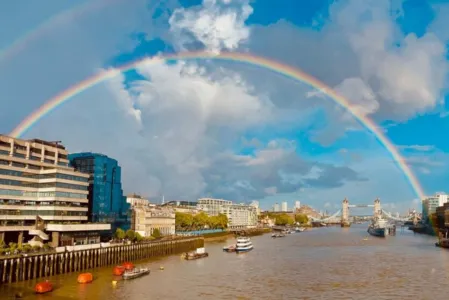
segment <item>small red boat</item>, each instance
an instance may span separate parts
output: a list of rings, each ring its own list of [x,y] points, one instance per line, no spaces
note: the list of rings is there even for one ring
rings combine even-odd
[[[125,267],[121,266],[115,266],[113,269],[113,275],[118,276],[122,276],[125,271]]]
[[[125,262],[121,265],[126,269],[124,270],[133,270],[134,268],[134,264],[130,262]]]
[[[43,294],[49,292],[51,292],[53,289],[53,285],[48,281],[44,281],[46,282],[40,282],[36,284],[35,288],[35,292],[39,294]]]
[[[90,273],[81,273],[83,274],[79,274],[78,279],[77,278],[78,283],[91,283],[93,280],[93,275]]]

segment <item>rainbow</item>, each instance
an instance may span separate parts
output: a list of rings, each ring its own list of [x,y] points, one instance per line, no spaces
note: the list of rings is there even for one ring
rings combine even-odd
[[[139,60],[126,64],[116,68],[103,71],[98,74],[84,80],[57,95],[48,101],[32,113],[25,119],[11,132],[11,136],[19,138],[42,118],[58,107],[75,96],[92,87],[110,78],[115,76],[120,72],[125,72],[139,67],[144,65],[156,63],[163,63],[169,60],[179,60],[208,59],[238,62],[261,67],[295,80],[301,82],[305,83],[326,94],[331,98],[339,105],[351,113],[360,124],[373,133],[376,138],[385,148],[391,155],[396,164],[402,172],[419,199],[423,199],[424,195],[423,190],[419,182],[395,146],[385,135],[371,119],[360,113],[350,105],[349,101],[335,91],[330,87],[313,77],[298,69],[276,61],[246,53],[226,52],[218,54],[214,54],[207,52],[184,52],[175,54],[158,56]]]

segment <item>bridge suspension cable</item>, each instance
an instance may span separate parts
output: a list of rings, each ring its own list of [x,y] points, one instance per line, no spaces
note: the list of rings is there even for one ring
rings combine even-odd
[[[410,218],[399,218],[392,216],[392,214],[387,211],[383,209],[382,208],[381,213],[384,215],[388,218],[398,221],[402,221],[402,222],[410,220]]]
[[[326,218],[322,219],[310,217],[311,220],[312,218],[312,221],[327,221],[334,218],[340,214],[341,212],[341,210],[338,210],[337,212],[330,216]]]

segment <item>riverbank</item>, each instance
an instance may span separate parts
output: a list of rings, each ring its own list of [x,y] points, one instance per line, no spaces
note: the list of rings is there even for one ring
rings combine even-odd
[[[190,251],[204,246],[204,237],[185,237],[176,239],[137,243],[128,245],[111,245],[106,247],[69,252],[57,253],[50,253],[28,257],[0,258],[0,283],[9,283],[47,277],[62,274],[81,271],[123,263],[125,261],[133,261],[158,257]]]
[[[227,239],[231,237],[235,237],[237,235],[236,232],[232,231],[225,231],[223,232],[222,232],[207,234],[202,235],[203,239],[204,237],[205,242],[211,242],[222,241]],[[271,232],[271,228],[257,228],[253,229],[248,229],[244,231],[244,235],[247,236],[256,236]]]
[[[94,281],[90,284],[78,284],[77,279],[79,272],[38,279],[42,281],[48,279],[54,284],[55,290],[47,295],[34,295],[35,280],[10,284],[0,284],[1,299],[15,299],[15,294],[22,291],[23,299],[59,299],[63,300],[76,299],[107,299],[111,300],[124,299],[130,300],[151,299],[296,299],[400,299],[405,298],[442,300],[449,290],[447,283],[447,261],[449,257],[449,250],[434,247],[434,238],[424,235],[415,235],[410,231],[397,232],[395,237],[384,239],[370,238],[364,242],[363,237],[367,235],[365,224],[355,224],[349,228],[332,227],[312,229],[303,233],[292,234],[282,239],[273,239],[267,234],[251,238],[255,249],[245,254],[228,253],[223,251],[223,247],[231,243],[226,242],[206,243],[205,249],[209,254],[208,258],[192,261],[180,259],[180,255],[172,255],[132,262],[138,267],[151,269],[150,275],[132,280],[122,280],[112,275],[112,267],[104,267],[93,270]],[[425,274],[419,280],[409,274]]]

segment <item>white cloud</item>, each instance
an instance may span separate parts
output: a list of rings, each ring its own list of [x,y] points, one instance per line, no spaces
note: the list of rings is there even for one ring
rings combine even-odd
[[[247,47],[253,52],[280,60],[291,66],[296,66],[337,90],[346,98],[361,115],[366,115],[378,121],[391,120],[397,122],[437,109],[442,104],[441,95],[445,89],[445,79],[448,69],[445,53],[445,41],[440,34],[433,34],[438,26],[428,26],[428,32],[418,37],[413,34],[404,35],[395,19],[401,14],[400,2],[387,0],[369,1],[348,0],[335,2],[330,7],[328,20],[319,31],[297,27],[285,21],[279,21],[268,26],[252,26],[252,35]],[[314,139],[326,145],[331,144],[348,130],[357,129],[352,118],[343,110],[327,105],[323,105],[331,124],[323,131],[316,131]],[[315,96],[314,100],[325,95],[319,91],[304,92],[306,98]],[[310,106],[316,105],[314,101],[301,101]],[[296,97],[290,97],[291,101],[297,101]]]
[[[218,54],[221,50],[234,50],[238,48],[242,42],[246,41],[250,34],[250,29],[245,24],[246,19],[252,14],[253,10],[249,4],[249,0],[239,0],[235,1],[229,0],[220,1],[214,0],[203,0],[203,5],[190,8],[176,8],[169,20],[170,28],[174,36],[175,44],[181,49],[185,49],[186,46],[197,41],[201,42],[205,49]]]
[[[378,96],[382,98],[387,108],[393,108],[395,114],[401,117],[407,117],[433,109],[438,103],[441,91],[444,86],[444,78],[447,72],[447,64],[445,56],[445,43],[429,32],[418,38],[415,34],[400,35],[398,26],[389,14],[391,6],[390,1],[382,0],[368,3],[352,0],[335,13],[338,19],[338,24],[348,37],[349,43],[359,60],[361,77],[365,82],[377,87],[376,91]],[[362,17],[369,13],[371,18]],[[357,21],[359,17],[363,21]]]
[[[428,152],[434,150],[436,150],[436,147],[433,145],[399,145],[398,148],[405,150],[411,150],[423,152]]]

